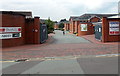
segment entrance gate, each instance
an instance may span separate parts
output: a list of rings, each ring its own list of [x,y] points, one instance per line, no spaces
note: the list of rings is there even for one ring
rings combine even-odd
[[[40,43],[44,43],[48,38],[47,29],[47,25],[45,24],[40,24]]]
[[[99,23],[95,24],[95,38],[98,40],[102,41],[102,23]]]

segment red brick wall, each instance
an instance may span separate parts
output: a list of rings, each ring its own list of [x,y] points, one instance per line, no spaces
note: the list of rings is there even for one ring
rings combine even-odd
[[[33,39],[34,33],[33,34],[34,29],[33,31],[34,26],[33,28],[34,24],[34,19],[33,19],[29,18],[31,19],[26,19],[25,26],[25,31],[26,29],[25,33],[26,35],[25,36],[25,40],[26,44],[32,44],[34,41],[33,42],[34,38]]]
[[[71,29],[70,28],[70,24],[68,22],[67,26],[67,30]]]
[[[66,32],[67,28],[67,23],[64,23],[64,29]]]
[[[40,21],[39,17],[35,17],[34,20],[34,44],[39,44],[40,42]]]
[[[70,30],[70,23],[68,23],[68,30]]]
[[[73,21],[73,33],[75,33],[75,21]]]
[[[26,39],[25,38],[26,42],[25,40],[26,44],[39,44],[40,42],[40,21],[39,17],[36,17],[33,19],[34,18],[30,19],[26,19],[25,28],[26,28],[25,31],[26,29],[25,35],[25,37]]]
[[[75,21],[75,32],[78,33],[78,27],[80,23],[80,21]]]
[[[103,17],[102,22],[102,42],[116,42],[120,41],[120,35],[109,35],[109,21],[119,21],[120,23],[120,18],[113,19],[115,18],[111,19],[107,19],[106,17]]]
[[[73,33],[73,23],[72,19],[68,20],[70,21],[70,33]]]
[[[87,35],[95,34],[94,33],[94,28],[92,24],[93,23],[80,23],[78,26],[78,36]],[[87,31],[81,31],[81,24],[87,24]]]
[[[21,38],[7,39],[3,39],[2,42],[2,47],[5,47],[16,46],[25,44],[25,33],[24,35],[25,31],[25,26],[24,28],[25,22],[25,17],[21,15],[14,15],[6,14],[2,14],[2,27],[21,27],[22,28],[22,32],[20,33],[22,33],[22,37]]]
[[[71,21],[70,28],[70,32],[73,34],[75,31],[75,21]]]
[[[77,31],[77,21],[75,21],[75,34]]]
[[[40,21],[39,17],[35,17],[34,19],[25,19],[25,16],[21,15],[17,15],[16,13],[16,15],[10,14],[2,14],[2,27],[21,27],[22,31],[21,32],[22,36],[19,38],[14,38],[6,39],[2,39],[2,47],[10,47],[17,46],[25,44],[39,44],[40,42]]]
[[[68,23],[64,23],[64,25],[65,31],[71,30],[70,29],[70,24]]]

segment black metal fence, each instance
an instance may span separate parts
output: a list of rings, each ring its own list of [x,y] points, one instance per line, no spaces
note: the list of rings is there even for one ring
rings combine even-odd
[[[47,38],[48,39],[47,26],[46,24],[40,24],[40,43],[42,43],[46,42]]]
[[[102,23],[98,23],[96,24],[95,25],[95,37],[96,39],[101,41],[102,39]]]

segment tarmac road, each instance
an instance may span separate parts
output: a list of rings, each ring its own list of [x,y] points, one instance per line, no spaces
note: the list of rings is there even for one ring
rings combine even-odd
[[[55,35],[53,36],[54,40],[54,43],[52,44],[67,44],[74,43],[72,44],[77,43],[75,44],[80,43],[91,43],[89,41],[81,37],[74,36],[76,35],[74,34],[70,34],[66,31],[64,36],[62,32],[63,31],[55,30],[55,31]]]
[[[87,57],[83,58],[75,58],[71,59],[59,60],[43,60],[45,61],[39,60],[34,61],[20,62],[3,62],[2,69],[3,74],[118,74],[118,57],[92,57],[86,58]]]

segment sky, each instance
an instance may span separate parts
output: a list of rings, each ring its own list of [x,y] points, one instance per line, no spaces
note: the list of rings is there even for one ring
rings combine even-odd
[[[33,15],[34,18],[34,16],[38,16],[42,19],[48,19],[50,16],[50,19],[56,21],[60,21],[62,19],[66,19],[64,18],[69,19],[70,17],[71,16],[79,16],[86,13],[90,13],[99,14],[104,13],[102,14],[107,13],[105,14],[109,13],[110,14],[114,13],[118,13],[118,4],[119,0],[1,0],[0,3],[1,7],[0,5],[0,10],[3,11],[31,11]]]

